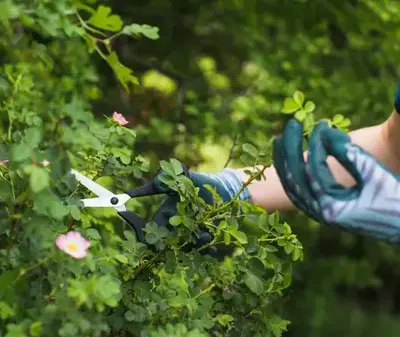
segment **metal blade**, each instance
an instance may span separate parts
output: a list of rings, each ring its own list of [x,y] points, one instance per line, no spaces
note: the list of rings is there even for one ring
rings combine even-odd
[[[115,194],[108,190],[103,187],[92,180],[83,175],[77,171],[73,169],[70,170],[70,171],[80,183],[90,190],[95,194],[100,197],[113,197]]]
[[[126,209],[124,205],[131,197],[129,195],[125,194],[119,194],[117,195],[113,195],[110,197],[106,197],[92,198],[84,199],[80,200],[84,203],[84,207],[112,207],[119,211],[125,211]]]

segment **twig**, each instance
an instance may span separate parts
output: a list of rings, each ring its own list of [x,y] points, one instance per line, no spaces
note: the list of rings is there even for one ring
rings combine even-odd
[[[238,144],[239,134],[239,132],[236,132],[234,137],[232,145],[230,151],[229,155],[226,162],[225,163],[223,168],[226,168],[229,164],[232,159],[233,159],[233,155],[234,149]]]

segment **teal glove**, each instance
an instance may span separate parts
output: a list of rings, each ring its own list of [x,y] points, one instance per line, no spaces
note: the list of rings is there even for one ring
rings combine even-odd
[[[283,136],[274,140],[274,163],[284,189],[295,206],[302,210],[309,216],[322,223],[340,226],[346,230],[384,240],[393,243],[398,243],[400,239],[400,176],[393,173],[368,153],[356,145],[351,143],[350,136],[336,129],[331,128],[324,122],[318,124],[311,136],[309,144],[309,155],[306,165],[303,159],[303,152],[301,148],[302,136],[302,125],[295,120],[291,120],[286,126]],[[336,182],[327,164],[326,160],[328,155],[335,157],[352,175],[357,183],[354,187],[346,188]]]
[[[203,185],[209,185],[213,187],[225,203],[226,202],[230,201],[237,193],[241,188],[243,184],[240,177],[234,169],[225,169],[216,174],[206,174],[189,171],[188,170],[187,175],[192,181],[195,187],[199,187],[199,195],[206,203],[211,205],[213,202],[213,197],[210,191],[209,192]],[[179,196],[176,194],[170,194],[164,201],[162,205],[154,215],[152,220],[159,225],[170,228],[169,219],[173,216],[177,214],[177,204],[179,201]],[[196,247],[200,247],[212,241],[213,237],[206,228],[202,228],[198,234],[198,238],[196,243]],[[239,194],[239,200],[250,200],[248,188],[246,188]],[[209,247],[211,248],[204,252],[215,256],[217,250],[216,247]],[[162,183],[158,179],[154,179],[155,185],[159,184],[158,189],[163,189]]]

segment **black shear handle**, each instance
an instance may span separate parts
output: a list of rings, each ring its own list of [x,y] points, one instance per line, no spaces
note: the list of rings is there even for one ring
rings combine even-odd
[[[138,188],[130,190],[126,192],[131,198],[154,195],[163,194],[171,195],[177,193],[174,191],[160,181],[158,177],[164,171],[161,169],[159,169],[154,178],[148,183]],[[117,213],[135,230],[138,241],[144,243],[145,241],[145,237],[143,229],[146,227],[147,221],[137,214],[130,211],[121,211]],[[186,166],[182,164],[183,170],[183,175],[189,178],[189,172]]]
[[[141,217],[138,215],[130,211],[119,211],[118,214],[120,216],[133,228],[136,234],[137,240],[142,243],[146,242],[145,241],[145,235],[143,229],[144,229],[147,222]]]

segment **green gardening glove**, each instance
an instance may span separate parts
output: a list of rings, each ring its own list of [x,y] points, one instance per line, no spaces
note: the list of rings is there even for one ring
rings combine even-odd
[[[394,243],[400,243],[400,176],[392,172],[370,154],[351,142],[350,138],[346,133],[330,127],[324,122],[319,123],[313,131],[309,143],[309,154],[307,162],[304,161],[302,148],[303,132],[302,125],[295,120],[291,120],[286,126],[283,136],[275,139],[274,146],[274,164],[286,192],[295,206],[317,221],[333,226],[338,226],[349,231]],[[356,180],[357,184],[347,189],[335,181],[327,163],[328,154],[332,156],[338,160]]]

